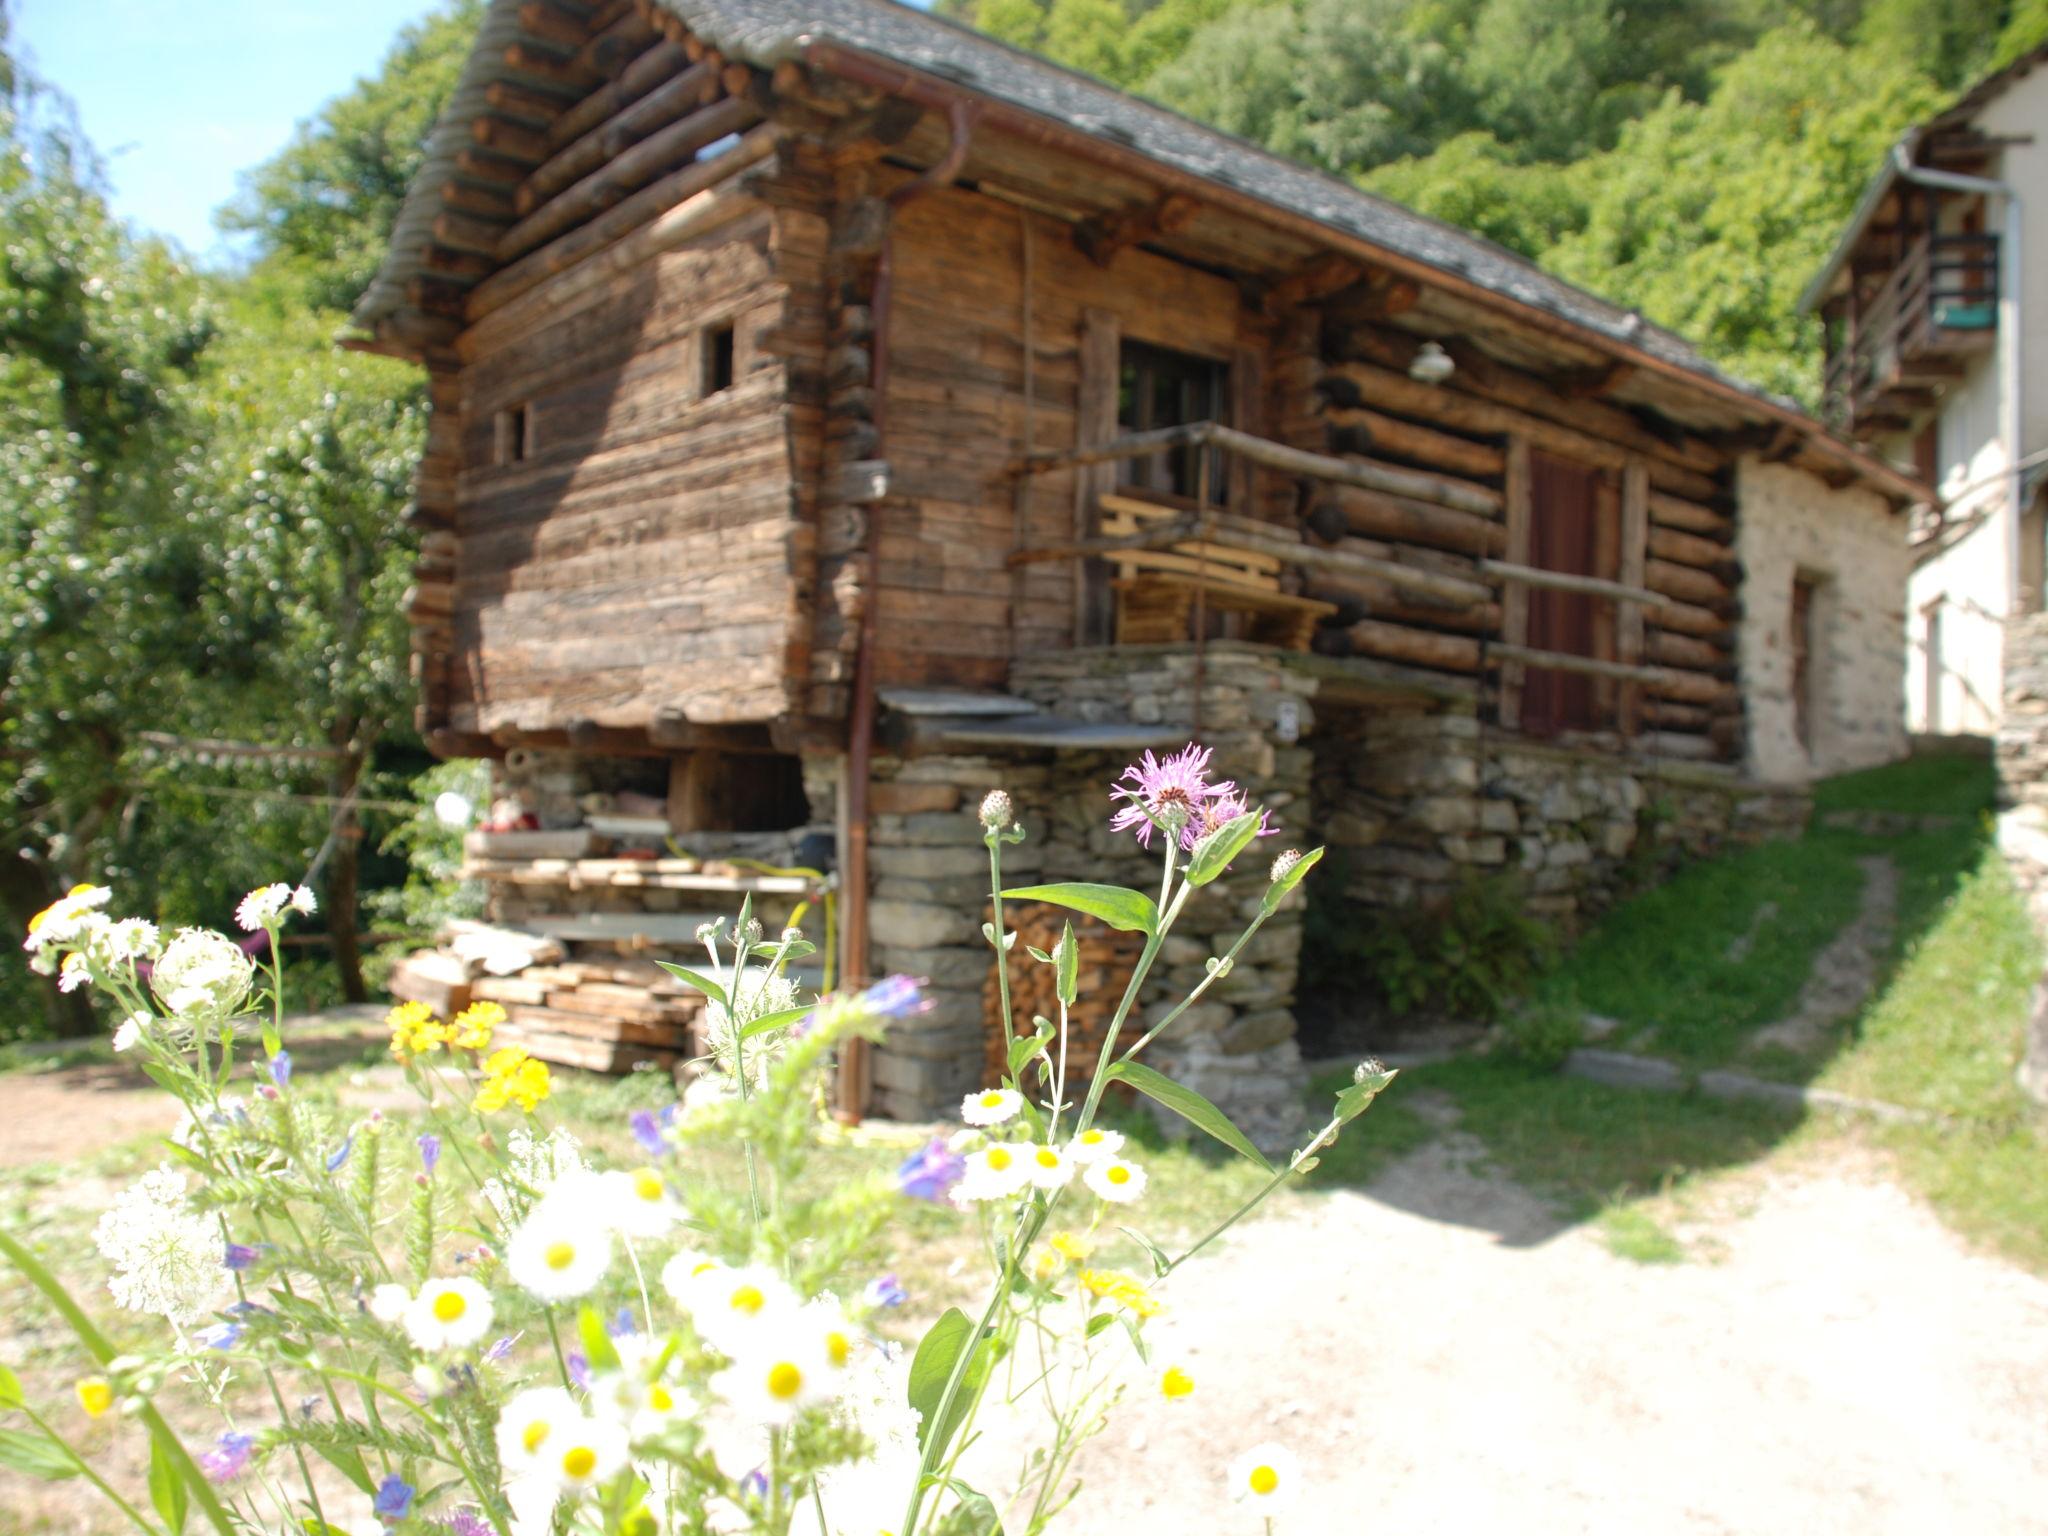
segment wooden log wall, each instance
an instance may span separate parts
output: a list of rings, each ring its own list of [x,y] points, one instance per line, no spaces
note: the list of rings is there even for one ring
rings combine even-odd
[[[1507,367],[1453,338],[1446,344],[1457,370],[1442,385],[1419,382],[1407,373],[1423,339],[1398,328],[1385,287],[1363,284],[1324,303],[1318,392],[1321,441],[1309,445],[1359,463],[1421,475],[1402,492],[1303,482],[1302,522],[1308,538],[1329,548],[1484,583],[1498,595],[1486,603],[1442,602],[1371,575],[1309,569],[1303,590],[1339,607],[1317,640],[1323,650],[1488,678],[1502,724],[1516,724],[1519,685],[1526,672],[1527,587],[1502,573],[1528,559],[1512,505],[1512,444],[1573,460],[1603,471],[1621,505],[1628,476],[1641,476],[1615,574],[1667,600],[1633,620],[1619,604],[1617,644],[1586,665],[1616,709],[1618,726],[1661,754],[1700,759],[1733,758],[1741,751],[1742,717],[1733,661],[1742,572],[1732,557],[1734,526],[1726,457],[1696,441],[1660,434],[1627,410],[1586,391]]]
[[[1052,562],[1011,571],[1005,558],[1016,545],[1071,542],[1077,505],[1073,470],[1030,476],[1019,501],[1004,470],[1028,442],[1041,451],[1073,447],[1082,428],[1082,353],[1087,336],[1107,361],[1123,338],[1213,357],[1253,384],[1240,408],[1264,415],[1270,394],[1264,383],[1270,344],[1262,318],[1248,313],[1235,283],[1134,246],[1117,251],[1105,268],[1076,248],[1070,224],[975,191],[951,187],[920,198],[896,213],[894,263],[895,300],[887,442],[892,495],[881,516],[878,677],[884,682],[1000,688],[1012,655],[1071,645],[1077,627],[1073,568]],[[1115,380],[1089,400],[1097,441],[1114,435]],[[1031,363],[1027,390],[1024,271],[1028,261]]]
[[[712,725],[767,720],[799,711],[810,642],[815,515],[809,492],[820,476],[824,269],[830,186],[764,119],[766,80],[717,56],[651,5],[537,3],[511,58],[521,83],[493,87],[435,227],[436,252],[465,256],[433,301],[460,326],[438,371],[417,515],[429,528],[411,604],[424,725],[449,742],[649,726],[658,714]]]

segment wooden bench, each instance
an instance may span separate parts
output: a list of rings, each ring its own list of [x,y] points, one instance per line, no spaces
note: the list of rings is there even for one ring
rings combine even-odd
[[[1188,640],[1198,604],[1202,609],[1243,615],[1246,640],[1306,651],[1318,620],[1337,612],[1333,604],[1282,592],[1279,579],[1282,563],[1277,557],[1206,540],[1189,540],[1158,550],[1122,550],[1108,557],[1116,573],[1110,585],[1117,595],[1116,638],[1118,644],[1164,644]],[[1127,537],[1182,514],[1182,509],[1113,493],[1099,498],[1101,533],[1107,537]]]

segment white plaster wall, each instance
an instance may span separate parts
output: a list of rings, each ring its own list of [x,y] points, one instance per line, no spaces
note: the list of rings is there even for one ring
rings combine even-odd
[[[1747,770],[1765,782],[1793,783],[1895,760],[1908,749],[1900,701],[1904,653],[1904,607],[1910,563],[1906,520],[1875,493],[1858,489],[1833,490],[1817,477],[1788,465],[1764,463],[1752,456],[1738,463],[1737,555],[1744,569],[1736,650],[1748,719]],[[1813,623],[1810,750],[1798,738],[1791,625],[1793,586],[1799,576],[1819,581]]]
[[[2003,621],[2021,599],[2014,564],[2019,535],[2008,501],[2005,472],[2010,462],[2003,409],[2004,363],[1996,347],[1972,361],[1968,373],[1943,395],[1938,418],[1938,487],[1947,503],[1947,524],[1969,531],[1924,559],[1912,576],[1907,605],[1908,662],[1905,680],[1906,717],[1913,731],[1987,733],[1996,730],[2003,711]],[[2048,448],[2048,305],[2048,71],[2037,71],[2014,84],[1979,115],[1978,124],[1988,136],[2031,141],[2006,144],[1987,173],[2022,190],[2024,230],[2021,273],[2022,455]],[[2002,235],[2002,263],[2010,263],[2010,207],[2003,199],[1989,199],[1985,226]],[[1939,608],[1939,625],[1930,622],[1930,610]]]

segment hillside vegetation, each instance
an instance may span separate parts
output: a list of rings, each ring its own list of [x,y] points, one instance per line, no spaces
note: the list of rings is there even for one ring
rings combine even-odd
[[[980,28],[1485,236],[1696,341],[1712,358],[1760,383],[1810,401],[1818,381],[1816,335],[1793,309],[1893,138],[1975,78],[2048,38],[2047,0],[1505,0],[942,0],[939,8]]]

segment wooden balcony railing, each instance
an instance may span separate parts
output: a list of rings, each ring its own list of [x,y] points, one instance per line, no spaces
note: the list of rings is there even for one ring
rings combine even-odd
[[[1852,430],[1881,418],[1903,418],[1935,379],[1953,376],[1955,359],[1990,346],[1995,333],[1999,286],[1998,236],[1972,233],[1924,235],[1913,244],[1870,301],[1850,307],[1831,341],[1824,374],[1823,415],[1833,425]]]

